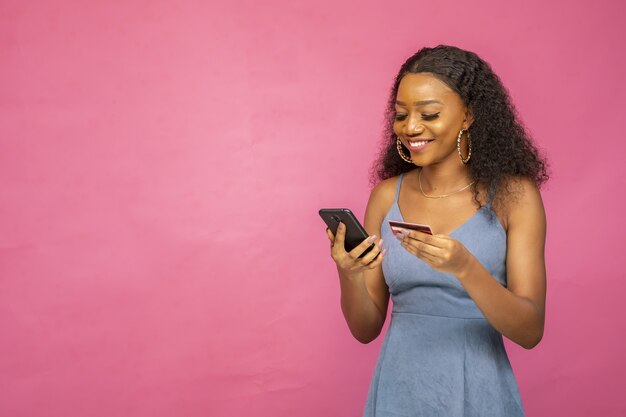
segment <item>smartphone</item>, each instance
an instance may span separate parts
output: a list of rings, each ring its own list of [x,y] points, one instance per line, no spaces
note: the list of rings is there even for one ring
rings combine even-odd
[[[396,221],[392,221],[388,221],[390,226],[393,233],[396,234],[400,229],[404,229],[413,230],[425,233],[431,235],[433,234],[432,230],[430,226],[421,224],[404,222]]]
[[[319,210],[319,214],[331,231],[336,235],[339,222],[343,222],[346,227],[346,234],[344,244],[345,250],[349,252],[359,245],[369,236],[367,232],[363,227],[358,220],[350,210],[345,208],[325,208]],[[362,257],[374,248],[375,244],[371,244],[358,258]]]

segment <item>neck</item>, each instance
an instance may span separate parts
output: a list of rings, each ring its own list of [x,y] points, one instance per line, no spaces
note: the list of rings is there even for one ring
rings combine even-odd
[[[424,191],[436,194],[444,194],[455,191],[471,182],[468,168],[462,165],[448,166],[435,165],[422,168],[421,173],[421,184]]]

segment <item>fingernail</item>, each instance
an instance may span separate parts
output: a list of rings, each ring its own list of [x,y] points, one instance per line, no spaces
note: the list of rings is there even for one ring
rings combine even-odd
[[[381,239],[380,239],[378,243],[378,246],[381,247],[382,247],[383,241],[385,240]]]
[[[370,243],[374,242],[376,239],[376,235],[373,235],[371,236],[366,240]]]
[[[385,256],[387,252],[387,249],[386,248],[381,251],[381,256]]]

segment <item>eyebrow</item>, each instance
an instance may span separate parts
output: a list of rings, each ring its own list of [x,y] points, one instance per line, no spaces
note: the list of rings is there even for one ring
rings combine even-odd
[[[417,101],[413,103],[415,106],[419,106],[436,103],[441,104],[443,103],[438,100],[434,99],[427,99],[429,100],[425,100]],[[396,100],[395,103],[402,106],[406,106],[406,104],[404,102]]]

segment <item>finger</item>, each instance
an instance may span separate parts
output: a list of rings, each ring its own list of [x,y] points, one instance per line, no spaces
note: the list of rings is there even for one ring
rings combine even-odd
[[[345,226],[341,223],[339,223],[334,238],[333,242],[331,246],[331,253],[334,259],[345,258],[347,255],[344,244],[345,236]]]
[[[433,267],[438,263],[438,259],[427,254],[420,254],[419,257],[422,260],[430,266]]]
[[[428,245],[441,248],[441,247],[445,246],[445,242],[440,236],[436,236],[430,235],[426,233],[417,231],[410,231],[407,235],[408,238],[424,243]]]
[[[335,237],[330,228],[326,228],[326,232],[328,237],[331,242],[334,242],[335,238]]]
[[[413,255],[422,260],[431,266],[436,262],[437,258],[433,255],[417,248],[418,245],[422,245],[422,243],[414,244],[409,244],[403,241],[402,244],[403,248]]]
[[[431,235],[421,232],[411,230],[407,232],[407,237],[421,242],[426,242]]]
[[[361,261],[364,265],[368,265],[377,258],[383,249],[382,244],[384,239],[380,239],[376,245],[365,255],[360,259]]]
[[[424,245],[422,242],[415,240],[409,237],[407,237],[404,241],[408,248],[417,253],[421,252]]]
[[[335,246],[339,247],[343,249],[344,247],[346,229],[344,224],[341,222],[339,222],[335,236]]]
[[[387,249],[385,248],[379,253],[378,257],[373,260],[368,266],[368,269],[374,269],[381,265],[383,261],[383,260],[387,253]]]
[[[407,247],[417,255],[422,254],[427,254],[431,256],[436,257],[441,256],[443,249],[440,248],[418,240],[407,237],[403,242]]]
[[[408,232],[408,230],[404,229],[397,229],[393,231],[393,235],[399,240],[401,241],[407,236]]]
[[[376,235],[371,235],[349,252],[350,257],[351,257],[356,260],[360,256],[374,243],[375,243],[377,239]]]
[[[414,246],[410,244],[409,243],[408,238],[406,238],[399,241],[402,247],[410,253],[416,256],[417,256],[417,252]]]

